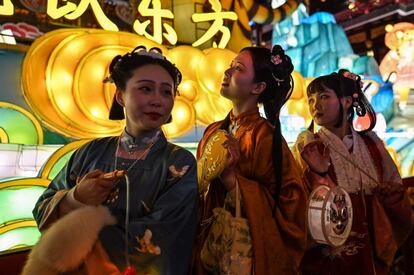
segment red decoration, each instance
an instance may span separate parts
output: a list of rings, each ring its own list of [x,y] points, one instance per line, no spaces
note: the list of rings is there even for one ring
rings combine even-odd
[[[124,274],[125,275],[136,275],[136,270],[133,266],[129,266],[125,269]]]
[[[367,115],[366,115],[363,117],[356,116],[356,119],[354,121],[354,129],[356,129],[358,131],[367,130],[370,124],[370,117]]]

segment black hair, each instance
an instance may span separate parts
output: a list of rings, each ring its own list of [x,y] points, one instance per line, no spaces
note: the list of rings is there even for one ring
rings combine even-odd
[[[307,95],[309,96],[313,94],[318,93],[327,89],[334,91],[338,98],[348,97],[352,97],[353,101],[351,108],[349,108],[347,115],[348,122],[353,126],[354,113],[361,117],[368,115],[370,119],[370,124],[368,128],[359,132],[364,133],[374,129],[376,122],[376,117],[374,109],[365,96],[362,90],[362,86],[361,77],[344,69],[340,69],[337,74],[336,72],[316,78],[311,82],[307,88]],[[342,119],[344,110],[341,104],[339,104],[340,112],[337,123],[333,126],[338,127],[342,126]]]
[[[109,71],[110,75],[103,82],[113,82],[120,91],[124,91],[126,88],[126,83],[132,76],[134,70],[145,65],[154,64],[162,66],[172,78],[174,83],[174,92],[175,94],[182,79],[182,75],[178,68],[163,56],[161,49],[154,47],[147,50],[145,46],[140,45],[130,52],[123,55],[118,55],[114,57],[109,66]],[[119,105],[114,97],[112,105],[110,110],[109,119],[116,120],[120,120],[125,119],[122,106]]]
[[[290,58],[279,45],[275,45],[271,50],[260,47],[248,47],[244,48],[239,52],[247,51],[251,54],[253,62],[254,74],[254,83],[265,82],[266,86],[265,90],[259,95],[258,102],[263,105],[265,113],[267,119],[274,127],[272,145],[272,152],[274,152],[272,162],[275,175],[275,180],[276,184],[273,196],[275,203],[275,209],[279,204],[279,198],[282,182],[283,155],[282,148],[282,137],[279,116],[281,108],[289,98],[292,92],[294,83],[291,74],[293,71],[294,67]],[[227,130],[230,124],[230,117],[227,116],[221,128]]]

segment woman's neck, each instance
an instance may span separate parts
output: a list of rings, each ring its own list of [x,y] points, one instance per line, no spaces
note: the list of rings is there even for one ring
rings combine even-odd
[[[350,125],[347,120],[342,126],[338,127],[324,127],[326,128],[331,132],[341,139],[342,140],[347,135],[351,134],[352,132],[350,126]]]
[[[255,108],[257,108],[257,102],[255,101],[244,101],[246,102],[234,103],[233,101],[233,107],[232,112],[235,117],[236,117],[242,114]]]
[[[138,143],[142,141],[142,140],[146,138],[153,138],[160,129],[159,128],[148,130],[143,130],[131,129],[128,127],[126,127],[125,130],[128,135],[134,139],[134,143]]]

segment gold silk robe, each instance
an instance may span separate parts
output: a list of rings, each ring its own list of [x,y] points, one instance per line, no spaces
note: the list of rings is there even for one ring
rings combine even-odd
[[[241,190],[243,213],[248,220],[253,244],[253,259],[252,263],[254,274],[260,275],[275,274],[298,274],[299,265],[306,248],[306,213],[307,195],[298,168],[285,140],[282,138],[283,161],[282,182],[278,208],[273,216],[274,200],[272,195],[275,191],[275,175],[272,163],[273,153],[272,149],[273,127],[265,118],[261,118],[257,109],[245,113],[236,118],[232,118],[232,121],[236,120],[239,126],[235,134],[235,138],[240,138],[240,159],[237,167],[236,176]],[[201,221],[205,220],[212,216],[212,210],[216,207],[222,207],[227,192],[218,178],[211,182],[207,195],[201,194]],[[193,271],[197,274],[209,274],[202,266],[200,259],[200,252],[209,229],[199,231],[195,250]],[[198,147],[197,155],[199,159],[206,142],[213,133],[221,127],[223,121],[219,121],[208,126]]]

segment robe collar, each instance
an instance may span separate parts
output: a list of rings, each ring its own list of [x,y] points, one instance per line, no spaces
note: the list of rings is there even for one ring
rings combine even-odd
[[[152,131],[148,132],[147,132],[137,137],[135,137],[129,134],[125,129],[121,135],[120,140],[120,144],[123,148],[124,150],[128,152],[140,150],[147,148],[150,144],[155,144],[162,135],[162,131],[159,128]]]

